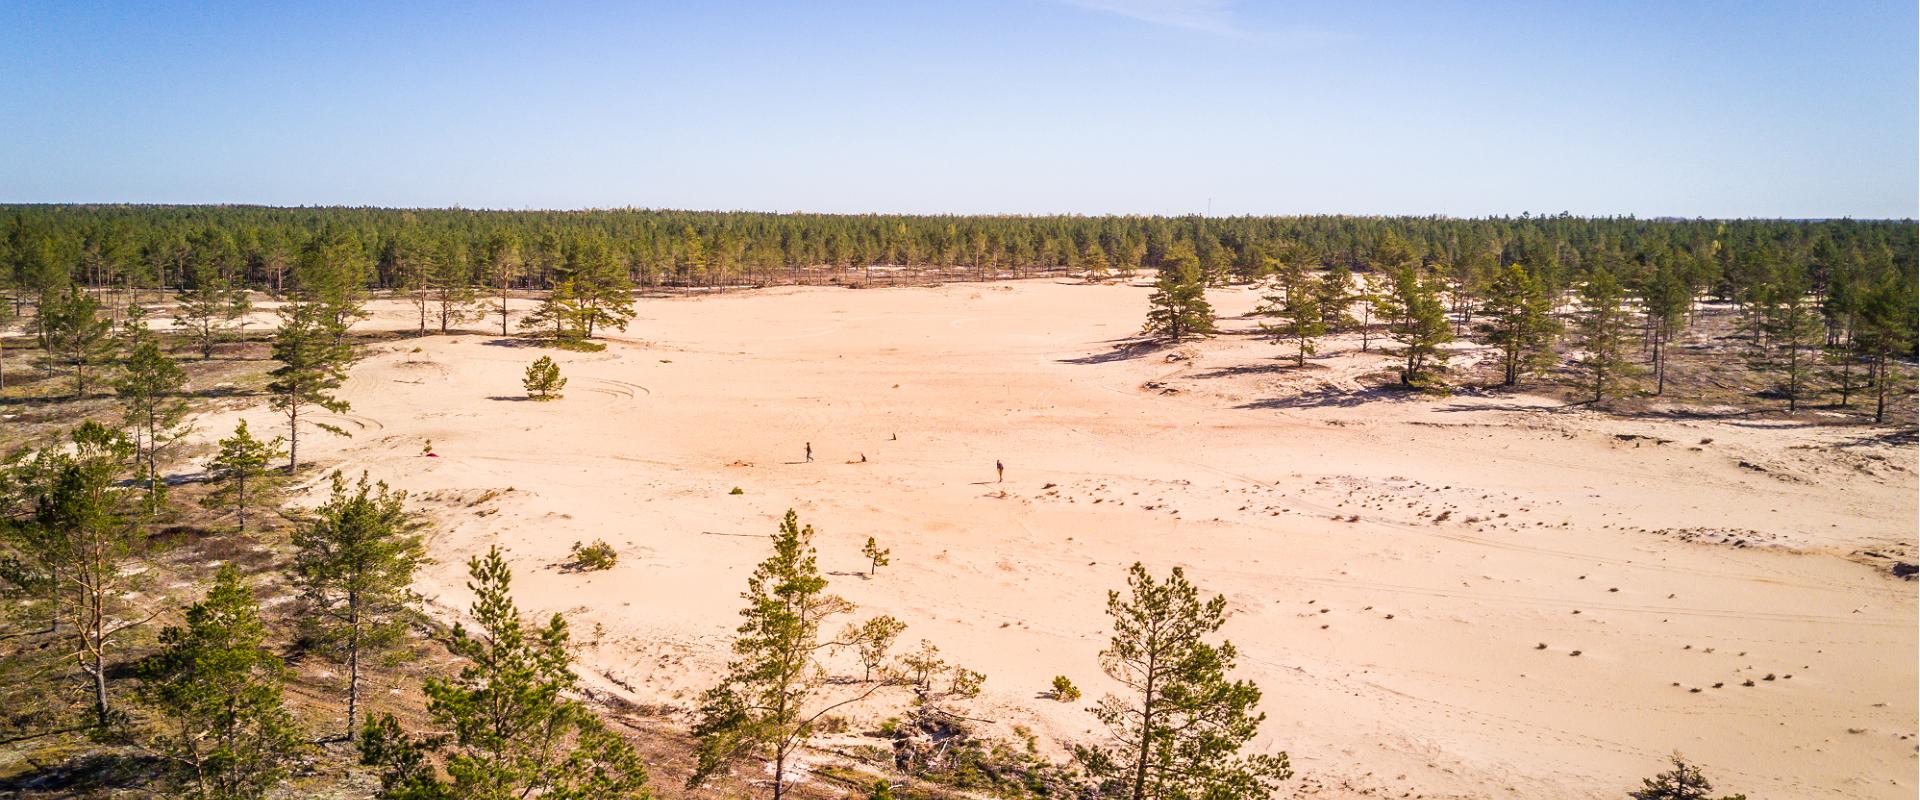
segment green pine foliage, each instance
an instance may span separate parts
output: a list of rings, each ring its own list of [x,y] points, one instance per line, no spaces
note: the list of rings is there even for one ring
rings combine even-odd
[[[1647,324],[1647,336],[1652,349],[1652,367],[1655,383],[1654,395],[1664,395],[1669,350],[1672,342],[1682,330],[1692,305],[1693,290],[1679,270],[1670,267],[1661,267],[1649,278],[1641,293]]]
[[[611,569],[618,563],[618,554],[614,547],[603,540],[596,540],[592,543],[574,542],[570,549],[571,562],[566,566],[573,571],[601,571]]]
[[[76,285],[69,285],[64,290],[47,293],[34,320],[34,331],[44,350],[43,367],[50,372],[64,366],[73,377],[74,397],[86,397],[100,381],[100,373],[106,369],[114,354],[115,342],[112,336],[112,320],[101,317],[99,300]]]
[[[406,616],[414,597],[409,587],[417,570],[427,560],[419,522],[405,507],[405,493],[390,490],[384,482],[371,483],[365,473],[352,485],[336,470],[330,477],[331,495],[292,536],[294,552],[292,571],[307,613],[302,617],[313,639],[347,668],[345,737],[352,737],[360,712],[364,659],[398,644],[404,637]]]
[[[1316,293],[1300,272],[1282,270],[1273,292],[1263,296],[1263,304],[1255,310],[1257,314],[1278,320],[1272,324],[1262,323],[1263,330],[1277,340],[1295,342],[1295,366],[1304,366],[1307,356],[1317,352],[1315,340],[1327,332],[1326,322]]]
[[[892,646],[907,627],[905,623],[891,616],[881,615],[869,619],[856,628],[850,628],[841,638],[855,643],[855,648],[863,667],[862,681],[873,681],[876,675],[887,676],[889,663],[888,659]]]
[[[764,759],[772,764],[774,799],[784,798],[790,788],[789,768],[794,754],[811,740],[823,716],[865,699],[885,683],[874,683],[845,695],[826,696],[827,667],[821,659],[834,649],[859,645],[857,638],[868,626],[853,629],[856,641],[823,641],[822,632],[832,619],[853,611],[850,602],[827,592],[827,582],[817,569],[812,526],[801,527],[794,511],[789,510],[772,539],[774,553],[757,567],[742,598],[747,601],[732,649],[734,656],[720,682],[704,694],[693,731],[698,763],[686,786],[699,787],[721,770],[746,759]]]
[[[1781,393],[1787,398],[1789,414],[1797,413],[1802,397],[1808,393],[1808,386],[1818,363],[1814,356],[1822,342],[1825,331],[1814,300],[1810,298],[1805,271],[1793,268],[1782,268],[1779,281],[1771,287],[1772,293],[1764,325],[1767,338],[1773,352],[1768,368],[1779,376]]]
[[[188,407],[179,395],[188,380],[185,372],[162,348],[157,338],[142,324],[130,324],[128,338],[132,344],[121,363],[121,373],[112,384],[123,411],[148,488],[150,513],[158,511],[163,486],[159,472],[159,454],[191,432],[185,423]]]
[[[352,325],[369,315],[364,306],[369,294],[369,286],[376,274],[371,260],[367,255],[368,243],[349,234],[342,226],[323,225],[306,239],[291,273],[298,306],[313,306],[314,323],[325,331],[331,343],[337,346],[344,345],[346,336]],[[283,313],[283,328],[287,324]]]
[[[205,598],[187,609],[184,627],[168,627],[160,633],[161,651],[138,664],[140,703],[160,715],[162,732],[151,739],[149,746],[164,757],[172,780],[185,797],[207,800],[251,800],[264,797],[283,781],[302,746],[300,733],[282,701],[284,666],[267,643],[268,633],[251,591],[232,565],[222,567]]]
[[[286,455],[281,446],[285,440],[277,436],[269,441],[262,441],[252,436],[245,420],[239,420],[232,436],[218,442],[218,452],[208,464],[208,473],[221,485],[206,498],[212,506],[231,508],[236,514],[240,533],[246,533],[248,513],[265,489],[266,477],[270,463]]]
[[[244,290],[233,286],[228,277],[213,267],[201,267],[192,271],[193,285],[181,294],[175,316],[175,323],[187,332],[199,350],[203,360],[210,359],[215,348],[225,339],[227,331],[245,300]]]
[[[862,555],[870,561],[869,577],[875,576],[878,567],[889,565],[890,549],[884,549],[879,547],[875,538],[869,536],[862,548]]]
[[[425,686],[433,735],[410,735],[390,713],[371,717],[362,729],[359,746],[363,763],[381,770],[381,797],[390,800],[495,800],[502,798],[537,797],[547,800],[643,800],[650,797],[647,770],[630,743],[604,725],[589,707],[573,698],[580,685],[571,668],[570,634],[565,619],[555,613],[545,625],[527,625],[510,594],[511,571],[497,548],[469,560],[473,626],[457,625],[449,647],[464,663],[455,677],[429,679]]]
[[[1626,380],[1640,372],[1627,356],[1631,326],[1630,312],[1626,307],[1623,291],[1611,273],[1602,271],[1595,274],[1580,290],[1581,307],[1575,319],[1576,340],[1582,352],[1573,362],[1578,383],[1597,406],[1626,391]]]
[[[1190,250],[1175,250],[1162,262],[1149,303],[1150,308],[1143,334],[1163,337],[1177,345],[1188,337],[1214,333],[1214,318],[1212,309],[1206,298],[1206,281],[1199,261]]]
[[[1893,373],[1896,368],[1895,354],[1912,352],[1916,336],[1916,309],[1912,287],[1893,280],[1885,280],[1866,291],[1860,302],[1860,324],[1855,337],[1871,368],[1871,381],[1875,396],[1875,423],[1885,422],[1889,395],[1894,388],[1897,380]]]
[[[559,399],[568,379],[561,376],[559,366],[548,356],[541,356],[528,366],[523,378],[523,387],[532,399],[541,401]]]
[[[270,406],[288,419],[288,473],[298,470],[299,434],[303,421],[336,435],[346,436],[347,432],[337,426],[312,421],[306,418],[318,412],[346,413],[350,405],[333,394],[344,382],[351,353],[342,340],[344,329],[337,326],[343,312],[339,307],[295,300],[280,309],[281,323],[272,343],[272,358],[281,363],[270,374],[268,387]]]
[[[1326,271],[1314,285],[1315,302],[1322,314],[1322,324],[1329,333],[1345,332],[1359,323],[1351,314],[1352,305],[1358,298],[1353,286],[1352,270],[1346,264],[1335,264]]]
[[[134,446],[122,433],[88,420],[71,433],[68,447],[57,444],[11,458],[4,473],[5,507],[27,510],[5,526],[10,553],[0,573],[46,612],[49,628],[70,648],[90,698],[93,725],[103,730],[121,717],[112,699],[111,685],[122,638],[140,619],[129,598],[138,585],[138,576],[124,569],[144,544],[138,502],[124,484],[134,465]]]
[[[1393,340],[1403,345],[1401,376],[1402,384],[1408,386],[1425,386],[1434,368],[1445,364],[1448,355],[1441,346],[1455,339],[1436,282],[1422,277],[1418,269],[1409,265],[1392,270],[1388,284],[1375,297],[1376,314],[1389,320],[1389,333]]]
[[[1628,793],[1631,800],[1712,800],[1712,785],[1697,766],[1691,764],[1676,752],[1670,758],[1672,769],[1643,780],[1642,789]],[[1729,795],[1719,800],[1745,800],[1745,795]]]
[[[1251,800],[1269,797],[1292,773],[1286,753],[1243,755],[1240,751],[1256,735],[1265,715],[1255,712],[1262,694],[1254,683],[1229,679],[1238,655],[1231,642],[1209,643],[1226,621],[1226,597],[1203,599],[1177,566],[1164,581],[1157,581],[1137,561],[1128,572],[1129,593],[1109,592],[1107,610],[1114,627],[1109,646],[1100,656],[1104,672],[1124,688],[1126,695],[1106,695],[1092,710],[1109,734],[1103,744],[1077,746],[1074,753],[1102,796],[1123,796],[1148,800]]]
[[[1500,350],[1504,385],[1511,386],[1550,367],[1555,361],[1553,345],[1562,325],[1551,315],[1551,302],[1544,289],[1528,270],[1515,263],[1498,272],[1487,286],[1479,329],[1490,343]]]

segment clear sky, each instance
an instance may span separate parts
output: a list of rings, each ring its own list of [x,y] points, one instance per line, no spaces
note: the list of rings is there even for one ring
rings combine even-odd
[[[0,1],[0,202],[266,203],[517,208],[654,207],[854,212],[1195,213],[1579,214],[1916,217],[1920,103],[1914,0],[1879,2],[1533,2],[1133,0],[534,2],[99,3]]]

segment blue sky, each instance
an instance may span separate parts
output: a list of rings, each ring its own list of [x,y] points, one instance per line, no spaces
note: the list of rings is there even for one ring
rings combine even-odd
[[[1265,2],[1222,0],[1058,0],[584,3],[42,3],[0,3],[0,200],[582,208],[626,206],[852,212],[1177,213],[1633,214],[1637,215],[1918,217],[1916,9],[1914,2]]]

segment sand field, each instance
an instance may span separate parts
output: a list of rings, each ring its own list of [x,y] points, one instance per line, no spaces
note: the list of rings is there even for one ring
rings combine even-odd
[[[1136,559],[1160,574],[1178,564],[1205,590],[1228,596],[1243,675],[1261,684],[1268,721],[1258,744],[1290,751],[1300,795],[1568,798],[1622,795],[1677,749],[1702,765],[1721,789],[1767,798],[1912,798],[1916,789],[1916,584],[1892,578],[1861,551],[1913,560],[1916,480],[1913,448],[1861,441],[1866,431],[1766,418],[1715,420],[1607,416],[1534,396],[1472,392],[1414,399],[1364,390],[1357,378],[1388,363],[1338,336],[1301,371],[1272,343],[1232,334],[1169,351],[1114,351],[1144,315],[1146,287],[1029,282],[876,290],[790,288],[638,302],[635,322],[598,354],[540,350],[479,333],[375,344],[344,388],[352,439],[305,434],[301,454],[411,491],[435,524],[424,594],[447,616],[465,606],[464,558],[495,544],[510,553],[522,608],[568,614],[585,649],[581,673],[642,703],[688,710],[723,662],[745,580],[786,508],[817,528],[821,568],[862,614],[889,613],[989,680],[974,714],[1035,731],[1047,746],[1088,736],[1095,723],[1081,706],[1042,698],[1052,675],[1067,674],[1093,698],[1107,688],[1095,658],[1108,636],[1103,601]],[[570,381],[560,402],[526,402],[519,381],[527,362],[551,353]],[[583,574],[560,570],[573,541],[608,540],[622,555],[614,570]],[[1228,331],[1249,331],[1256,292],[1228,288],[1211,293]],[[237,413],[265,432],[285,426],[263,407],[200,419],[203,436],[228,432]],[[383,300],[364,327],[411,328],[410,306]],[[869,580],[859,546],[873,535],[893,561]],[[884,717],[906,701],[891,694],[857,716]]]

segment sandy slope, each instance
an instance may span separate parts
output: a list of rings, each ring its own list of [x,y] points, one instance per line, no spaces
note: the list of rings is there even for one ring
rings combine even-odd
[[[1523,397],[1366,400],[1352,378],[1379,365],[1342,340],[1302,372],[1274,360],[1275,345],[1231,336],[1185,348],[1192,360],[1114,357],[1108,343],[1133,333],[1143,312],[1145,288],[1031,283],[869,291],[783,289],[706,298],[643,301],[631,330],[602,354],[553,353],[571,380],[563,402],[523,402],[518,377],[536,352],[484,335],[436,337],[381,346],[352,372],[348,440],[313,435],[302,451],[421,494],[438,523],[427,593],[448,609],[464,604],[464,557],[495,543],[512,553],[523,607],[568,613],[591,648],[582,670],[647,702],[690,707],[722,660],[745,580],[785,508],[818,527],[822,566],[864,613],[889,612],[989,679],[980,713],[1058,740],[1087,736],[1094,723],[1081,708],[1038,698],[1054,674],[1069,674],[1094,697],[1105,688],[1094,657],[1105,641],[1104,597],[1135,558],[1161,572],[1178,563],[1205,589],[1229,596],[1244,673],[1266,689],[1264,746],[1291,751],[1301,794],[1564,798],[1622,794],[1677,748],[1703,764],[1723,788],[1761,797],[1912,797],[1915,791],[1915,588],[1845,557],[1860,548],[1912,555],[1915,532],[1914,452],[1880,445],[1831,448],[1860,434],[1777,423],[1720,423],[1606,418]],[[612,541],[623,556],[613,571],[582,576],[557,570],[573,540]],[[859,545],[871,534],[893,550],[893,565],[864,580]],[[1229,317],[1252,308],[1251,293],[1225,289],[1214,300]],[[367,326],[407,327],[407,310],[393,305]],[[1006,484],[993,483],[996,458],[1008,465]],[[264,409],[247,416],[275,430]]]

